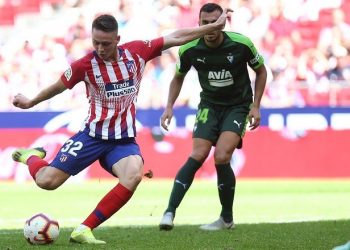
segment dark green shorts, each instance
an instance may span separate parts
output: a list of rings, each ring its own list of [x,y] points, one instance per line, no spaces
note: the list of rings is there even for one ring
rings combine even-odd
[[[245,104],[236,106],[225,106],[215,105],[205,102],[201,101],[198,107],[195,124],[193,131],[193,138],[202,138],[211,141],[215,145],[221,133],[225,131],[231,131],[238,134],[242,139],[244,135],[246,130],[246,126],[248,122],[248,116],[250,109],[250,103]]]

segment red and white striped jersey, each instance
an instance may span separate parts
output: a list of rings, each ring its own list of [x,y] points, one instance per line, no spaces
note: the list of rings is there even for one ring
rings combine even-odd
[[[118,46],[118,60],[114,62],[108,62],[103,60],[97,55],[95,51],[72,63],[70,67],[62,74],[61,79],[67,88],[72,88],[81,81],[85,82],[87,95],[90,105],[89,113],[84,123],[82,130],[87,129],[90,136],[107,140],[126,138],[136,136],[135,118],[136,112],[135,105],[140,86],[141,79],[147,62],[161,54],[164,41],[162,37],[149,41],[134,41]]]

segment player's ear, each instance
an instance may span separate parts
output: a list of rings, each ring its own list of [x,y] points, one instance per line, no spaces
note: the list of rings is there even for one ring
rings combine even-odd
[[[115,40],[117,45],[120,41],[120,35],[117,35],[116,39]]]

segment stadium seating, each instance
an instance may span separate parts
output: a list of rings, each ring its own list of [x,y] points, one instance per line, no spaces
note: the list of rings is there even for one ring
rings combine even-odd
[[[40,8],[43,3],[54,4],[61,3],[65,0],[26,0],[14,1],[6,0],[2,3],[2,5],[0,1],[0,26],[11,26],[15,25],[15,20],[17,15],[28,13],[38,13],[40,12]]]
[[[14,25],[15,21],[15,16],[16,14],[15,7],[9,4],[4,4],[6,5],[0,6],[0,26],[10,26]]]
[[[326,60],[335,59],[326,54],[327,48],[332,41],[332,35],[327,28],[334,27],[334,11],[336,6],[319,9],[317,21],[316,16],[300,15],[290,16],[282,14],[282,23],[275,19],[276,37],[269,40],[269,36],[263,37],[256,37],[254,42],[258,47],[259,52],[266,56],[267,66],[271,68],[268,58],[277,53],[276,48],[280,40],[287,39],[290,44],[289,49],[280,55],[282,61],[289,61],[288,65],[291,69],[286,75],[284,80],[300,85],[300,80],[295,72],[303,64],[301,55],[311,48],[318,50],[323,54]],[[0,0],[0,28],[15,26],[17,21],[20,27],[24,22],[27,13],[37,13],[47,9],[56,14],[55,25],[64,19],[65,10],[79,10],[74,14],[94,12],[93,8],[83,1],[76,5],[73,0],[70,7],[66,0]],[[46,38],[53,42],[46,43],[42,42],[42,47],[31,48],[32,44],[28,46],[30,53],[24,55],[28,61],[32,54],[41,55],[44,50],[52,50],[60,53],[61,59],[67,57],[66,50],[69,54],[69,60],[74,60],[76,55],[81,55],[80,51],[84,51],[90,41],[88,35],[90,31],[84,25],[84,18],[82,24],[77,22],[78,18],[72,18],[73,23],[67,22],[62,23],[61,31],[54,34],[48,34]],[[298,88],[306,106],[316,106],[333,105],[350,106],[350,87],[346,73],[350,68],[350,57],[347,53],[338,72],[337,80],[345,80],[341,87],[326,93],[317,93],[312,84]],[[2,79],[0,73],[0,81],[10,84],[19,77],[25,77],[27,72],[16,71],[18,66],[15,57],[23,52],[18,45],[18,51],[10,51],[13,55],[6,58],[0,54],[0,68],[1,66],[1,58],[9,64],[5,66],[13,68],[14,75],[5,75]],[[163,65],[155,65],[154,69],[149,69],[144,78],[150,81],[159,82],[158,74],[153,74],[152,70],[159,72],[164,70]],[[341,8],[345,14],[345,22],[350,23],[350,0],[342,0]],[[126,19],[121,21],[121,28],[136,17],[131,15],[124,15]],[[145,98],[145,108],[159,102],[152,100],[153,96]],[[33,78],[31,83],[38,87],[42,78],[41,73]],[[339,48],[344,50],[348,49],[349,41],[345,41]],[[162,27],[162,20],[152,20],[152,24]],[[55,75],[61,69],[59,68],[42,75]],[[126,6],[120,5],[118,11],[122,17]],[[137,1],[128,1],[132,9],[137,7]],[[173,22],[174,27],[181,27],[181,23],[176,21],[176,17]],[[322,72],[324,78],[329,77],[327,69]],[[266,22],[272,23],[272,11]],[[37,71],[35,65],[31,65],[33,73]],[[286,89],[289,94],[293,97],[293,91]],[[83,36],[77,28],[82,26]],[[319,77],[320,72],[310,72]],[[39,21],[32,26],[40,26]],[[310,71],[318,70],[310,66]],[[250,14],[243,11],[242,16]],[[165,91],[160,86],[158,91]],[[158,12],[165,11],[159,7]],[[64,30],[67,30],[67,36],[64,35]],[[289,25],[283,25],[283,20]],[[37,36],[35,39],[44,39]],[[97,3],[99,1],[86,1]],[[247,3],[247,8],[252,7]],[[233,32],[235,27],[233,24],[232,28]],[[273,31],[271,27],[266,29]],[[20,65],[21,70],[25,68]],[[21,14],[21,18],[16,18]],[[42,13],[51,13],[46,11]]]
[[[16,8],[16,15],[24,13],[36,13],[40,12],[40,10],[41,0],[22,0],[19,4],[15,6]]]

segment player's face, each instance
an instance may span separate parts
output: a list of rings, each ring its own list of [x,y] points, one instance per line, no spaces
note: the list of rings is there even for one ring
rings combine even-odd
[[[105,32],[97,29],[93,29],[92,32],[92,40],[93,46],[95,49],[97,53],[100,58],[106,61],[113,61],[117,60],[117,44],[118,44],[120,40],[120,36],[118,36],[117,32]]]
[[[200,26],[216,22],[216,20],[220,17],[221,13],[219,10],[215,10],[215,11],[209,13],[207,12],[201,12],[200,17],[199,24]],[[204,36],[204,38],[207,44],[212,44],[221,43],[221,38],[222,32],[220,31],[214,31]]]

